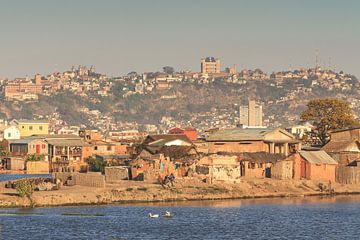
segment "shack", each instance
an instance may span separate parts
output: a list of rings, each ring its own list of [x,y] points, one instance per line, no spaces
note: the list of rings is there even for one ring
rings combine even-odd
[[[277,153],[257,152],[250,152],[248,153],[241,153],[239,156],[241,177],[254,178],[272,178],[272,168],[277,162],[286,158],[284,154]]]
[[[297,179],[319,180],[335,182],[335,176],[336,168],[338,164],[331,156],[324,151],[320,150],[321,151],[300,151],[294,155],[294,178]]]

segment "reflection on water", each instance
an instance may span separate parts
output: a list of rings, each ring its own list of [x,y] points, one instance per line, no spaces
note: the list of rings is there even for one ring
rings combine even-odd
[[[330,203],[353,202],[360,202],[360,195],[339,195],[337,196],[321,196],[323,197],[315,196],[304,197],[274,198],[252,198],[248,199],[228,200],[214,200],[192,201],[187,201],[165,202],[141,203],[136,203],[120,204],[123,206],[157,206],[161,207],[168,206],[191,207],[217,207],[221,208],[232,207],[239,207],[242,205],[265,204],[274,204],[293,205],[297,205],[313,203]]]
[[[1,209],[2,212],[21,212],[21,214],[9,215],[0,214],[0,239],[158,239],[247,239],[357,239],[360,234],[360,196],[339,196],[335,197],[326,197],[255,199],[220,201],[200,201],[165,203],[137,204],[94,206],[44,208],[26,209]],[[174,214],[174,217],[170,219],[162,217],[166,210]],[[148,213],[159,214],[159,218],[153,219],[148,217]]]

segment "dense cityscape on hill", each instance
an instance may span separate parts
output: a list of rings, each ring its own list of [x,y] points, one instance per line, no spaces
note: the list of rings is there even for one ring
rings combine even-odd
[[[110,77],[103,73],[96,73],[94,65],[89,68],[85,66],[73,67],[69,71],[51,73],[45,76],[37,74],[33,78],[27,77],[12,79],[0,79],[1,91],[0,118],[9,119],[49,119],[53,129],[79,127],[95,128],[105,132],[117,130],[138,130],[150,132],[162,132],[169,128],[177,126],[197,128],[201,132],[207,129],[217,127],[235,127],[239,122],[239,107],[252,100],[262,107],[264,113],[263,124],[269,127],[286,127],[299,123],[299,112],[303,111],[308,100],[314,98],[332,97],[345,100],[349,103],[357,118],[360,113],[360,102],[357,96],[359,92],[359,81],[355,76],[342,72],[337,72],[317,66],[313,68],[278,72],[267,74],[259,69],[237,71],[235,66],[226,69],[221,71],[219,59],[211,58],[202,59],[200,72],[176,71],[171,67],[167,66],[160,72],[149,72],[141,73],[131,72],[124,76]]]

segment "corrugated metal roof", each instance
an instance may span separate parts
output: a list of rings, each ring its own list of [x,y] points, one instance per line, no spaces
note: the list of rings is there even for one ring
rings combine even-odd
[[[49,143],[48,144],[56,146],[84,146],[84,142],[80,139],[50,139],[45,141]]]
[[[227,129],[219,130],[209,135],[206,139],[208,141],[237,141],[256,140],[263,140],[265,135],[273,131],[275,129],[254,128],[243,129],[239,128],[235,128],[233,129]]]
[[[321,151],[300,151],[299,154],[306,160],[312,164],[330,164],[337,165],[338,163],[329,155],[324,151],[320,150]]]
[[[31,136],[30,136],[27,138],[40,139],[48,139],[46,140],[55,139],[79,139],[81,138],[77,135],[71,134],[36,134]]]
[[[8,140],[9,144],[27,144],[35,140],[33,139],[28,138],[24,138],[22,139],[16,139]]]
[[[321,148],[321,150],[323,150],[327,152],[350,152],[354,151],[356,152],[360,152],[360,144],[358,141],[352,140],[348,140],[350,141],[331,141]]]
[[[239,156],[239,160],[241,161],[260,162],[266,163],[269,162],[274,163],[281,160],[285,159],[287,157],[283,154],[277,153],[257,152],[248,152],[246,153],[241,153]]]
[[[130,158],[130,155],[128,154],[96,154],[96,157],[107,158],[122,159],[126,159]]]

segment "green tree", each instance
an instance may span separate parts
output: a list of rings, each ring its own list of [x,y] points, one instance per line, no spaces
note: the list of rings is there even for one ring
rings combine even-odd
[[[102,159],[95,158],[91,157],[90,157],[86,160],[89,165],[89,170],[93,172],[100,172],[104,173],[105,171],[106,162]]]
[[[304,121],[308,121],[312,123],[316,128],[317,134],[322,144],[326,144],[329,138],[329,131],[333,130],[359,126],[359,121],[355,120],[351,109],[347,103],[341,100],[332,98],[327,98],[323,99],[314,99],[309,101],[307,105],[307,109],[301,114],[301,119]]]

